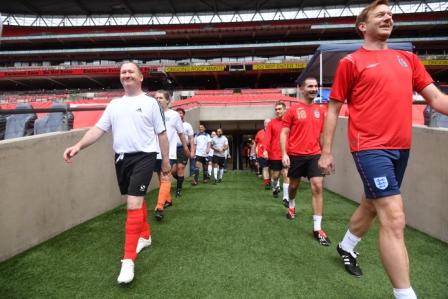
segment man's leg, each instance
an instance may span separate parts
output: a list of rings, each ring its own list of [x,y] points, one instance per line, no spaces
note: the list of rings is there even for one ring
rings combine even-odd
[[[125,234],[124,253],[121,270],[117,280],[118,283],[128,283],[132,281],[134,277],[134,262],[137,256],[137,246],[139,238],[143,228],[144,220],[144,213],[142,209],[144,198],[143,196],[135,196],[127,195],[127,217],[125,227]]]
[[[182,163],[178,163],[177,166],[177,178],[176,193],[176,197],[180,197],[182,193],[183,184],[185,175],[185,165]]]
[[[288,171],[287,168],[283,168],[281,172],[282,173],[283,181],[283,203],[286,207],[289,206],[289,179],[287,175]]]
[[[371,200],[367,200],[364,195],[361,200],[360,204],[353,214],[350,220],[349,227],[342,241],[337,245],[337,250],[343,261],[346,271],[357,277],[362,276],[362,271],[357,262],[357,254],[354,250],[356,246],[361,240],[361,239],[369,230],[376,216],[376,210]]]
[[[292,178],[290,176],[289,192],[289,197],[288,212],[286,216],[288,219],[293,220],[295,217],[295,200],[296,194],[300,184],[300,179]]]
[[[273,191],[273,197],[277,198],[279,193],[281,191],[279,187],[277,187],[278,182],[280,175],[280,171],[272,170],[271,173],[271,187]]]
[[[198,184],[199,176],[199,171],[201,166],[202,168],[202,164],[199,160],[198,162],[198,158],[196,158],[195,164],[194,175],[192,183],[192,185],[196,185]]]
[[[376,209],[380,225],[379,232],[379,250],[383,265],[395,289],[405,289],[410,288],[409,261],[404,239],[405,216],[401,194],[386,197],[377,199],[372,201]]]
[[[213,184],[216,184],[218,180],[218,170],[219,168],[218,163],[212,163],[213,167],[213,175],[212,180],[213,178]]]
[[[325,232],[322,229],[321,225],[323,214],[323,176],[317,176],[310,178],[310,182],[312,194],[313,223],[313,234],[315,239],[318,240],[321,245],[327,246],[331,243]]]

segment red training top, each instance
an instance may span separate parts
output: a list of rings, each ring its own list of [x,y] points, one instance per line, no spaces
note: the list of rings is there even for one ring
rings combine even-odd
[[[287,155],[316,155],[321,153],[320,138],[323,128],[325,114],[325,110],[317,104],[307,104],[300,102],[292,106],[288,109],[283,118],[283,122],[282,126],[290,129],[289,136],[287,142]]]
[[[264,149],[263,145],[263,141],[265,137],[265,131],[266,130],[262,129],[258,131],[255,137],[256,149],[256,157],[258,158],[263,157],[263,153]]]
[[[280,141],[280,135],[282,127],[282,118],[275,118],[270,121],[266,129],[265,137],[263,145],[265,150],[268,152],[269,160],[281,160],[282,158],[281,154]]]
[[[343,102],[347,99],[349,114],[349,126],[348,131],[350,148],[352,152],[373,149],[409,149],[411,145],[412,115],[412,102],[413,90],[419,92],[434,81],[415,54],[405,51],[389,49],[383,50],[367,50],[362,48],[340,60],[331,92],[330,97],[333,101]]]

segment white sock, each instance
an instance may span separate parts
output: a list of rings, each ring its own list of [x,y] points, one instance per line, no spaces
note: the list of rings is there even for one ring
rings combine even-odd
[[[417,297],[412,287],[410,287],[406,289],[393,289],[394,297],[397,299],[417,299]]]
[[[212,169],[212,165],[208,165],[208,173],[209,177],[211,177]]]
[[[217,180],[218,172],[218,168],[213,168],[213,175],[214,175],[213,179]]]
[[[278,179],[277,178],[276,187],[280,187],[280,180]]]
[[[349,252],[353,252],[354,249],[359,241],[362,239],[354,235],[348,230],[347,231],[340,245],[342,249]]]
[[[275,189],[277,185],[278,181],[279,180],[272,180],[271,178],[271,185],[272,189]]]
[[[288,192],[289,184],[285,183],[283,183],[283,198],[285,198],[289,200],[289,194]]]
[[[313,219],[314,231],[319,231],[321,230],[321,226],[322,216],[317,215],[313,215]]]
[[[219,179],[222,179],[223,177],[224,172],[224,168],[220,168],[222,169],[219,169]]]
[[[295,208],[295,199],[290,199],[289,202],[289,208]]]

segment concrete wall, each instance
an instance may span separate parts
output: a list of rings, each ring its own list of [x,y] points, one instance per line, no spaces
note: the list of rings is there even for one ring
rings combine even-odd
[[[75,157],[73,164],[67,164],[63,161],[62,154],[64,149],[79,140],[86,130],[77,130],[70,132],[45,134],[29,137],[0,141],[0,241],[0,261],[19,253],[52,237],[72,227],[97,216],[123,203],[119,191],[116,180],[112,147],[110,134],[105,135],[99,142],[84,150]],[[157,184],[157,179],[153,179],[151,189]]]
[[[84,134],[85,130],[77,130],[64,133],[54,133],[4,141],[0,141],[0,261],[19,253],[52,237],[74,226],[116,207],[122,203],[116,181],[110,135],[104,136],[99,142],[84,150],[75,158],[73,164],[67,165],[62,158],[62,152],[68,146],[73,144]],[[402,188],[409,225],[444,241],[448,242],[448,156],[445,151],[448,147],[448,130],[419,127],[414,127],[413,146],[408,168]],[[340,119],[335,139],[336,174],[326,178],[325,184],[326,188],[354,200],[358,201],[362,193],[362,185],[348,149],[346,133],[347,119]],[[197,108],[187,111],[187,119],[196,129],[203,114],[210,120],[218,116],[204,108]],[[222,116],[231,114],[255,118],[258,112],[238,107],[228,111],[221,110]],[[158,180],[154,175],[149,189],[157,188]],[[266,116],[259,116],[255,119],[262,119]]]
[[[413,126],[413,142],[410,159],[401,189],[405,204],[407,224],[436,238],[448,242],[448,133],[448,129],[438,129],[419,126]],[[363,192],[362,184],[350,153],[347,141],[347,118],[340,118],[336,132],[334,143],[334,154],[336,162],[336,174],[329,176],[325,179],[325,188],[358,202]]]

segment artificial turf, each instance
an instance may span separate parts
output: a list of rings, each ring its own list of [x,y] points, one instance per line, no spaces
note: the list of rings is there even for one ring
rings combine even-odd
[[[356,249],[361,253],[359,260],[364,273],[364,277],[356,278],[346,273],[334,248],[346,231],[346,226],[356,204],[333,193],[326,191],[323,227],[333,242],[330,247],[324,247],[312,238],[312,216],[309,185],[304,182],[300,188],[296,203],[297,218],[292,222],[285,217],[286,210],[281,204],[281,197],[274,199],[270,191],[264,191],[261,180],[252,173],[244,172],[227,172],[222,183],[215,185],[201,183],[193,188],[186,180],[182,199],[174,199],[174,205],[165,211],[165,218],[160,224],[154,220],[152,212],[157,190],[148,193],[149,219],[152,226],[153,244],[139,254],[136,264],[136,277],[131,284],[124,286],[117,285],[116,280],[120,267],[124,234],[125,206],[120,207],[76,227],[44,243],[0,264],[0,298],[392,298],[392,287],[382,267],[377,251],[377,227],[376,223]],[[448,298],[448,245],[407,227],[406,238],[411,264],[412,284],[420,298]]]

